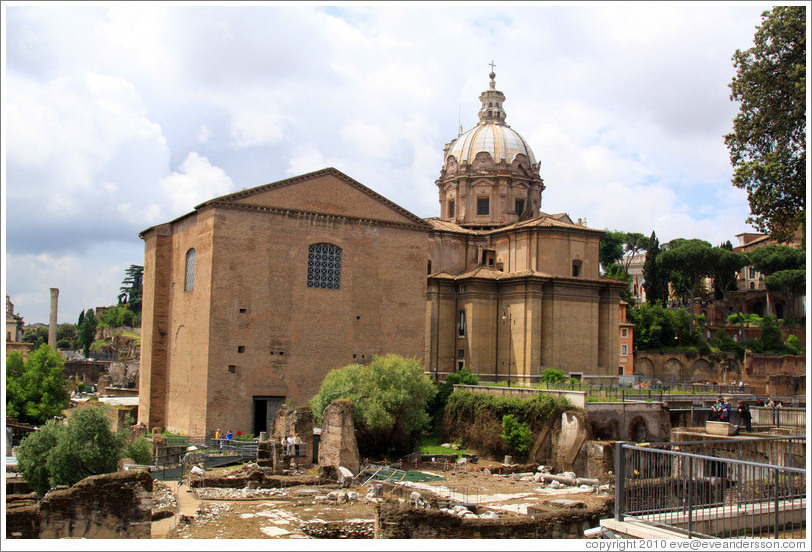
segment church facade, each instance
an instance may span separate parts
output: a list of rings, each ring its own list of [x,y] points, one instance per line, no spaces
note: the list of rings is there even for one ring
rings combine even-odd
[[[485,381],[535,382],[546,368],[559,368],[572,375],[618,375],[619,290],[626,284],[599,277],[598,250],[602,233],[564,214],[544,214],[540,209],[544,185],[535,156],[523,138],[505,123],[504,95],[496,89],[493,72],[489,89],[482,93],[478,125],[447,144],[439,180],[440,217],[421,219],[335,169],[330,168],[212,199],[181,218],[142,231],[145,246],[139,422],[190,435],[207,435],[219,430],[256,434],[271,427],[274,413],[285,401],[303,405],[316,393],[329,370],[369,359],[373,355],[394,353],[423,359],[428,373],[440,379],[464,366]]]

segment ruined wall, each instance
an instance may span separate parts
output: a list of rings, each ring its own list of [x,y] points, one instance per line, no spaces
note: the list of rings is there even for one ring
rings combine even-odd
[[[777,381],[771,386],[771,377],[780,376],[805,376],[806,357],[791,355],[749,355],[745,356],[744,369],[744,378],[747,384],[754,384],[756,394],[764,394],[768,393],[779,394],[778,389],[774,390],[770,387],[781,384]],[[805,386],[801,386],[799,392],[805,394]]]
[[[669,411],[661,402],[625,402],[621,403],[611,402],[604,403],[589,403],[587,407],[590,434],[591,438],[602,440],[617,440],[641,442],[646,441],[669,441],[671,426]]]
[[[348,469],[356,476],[360,470],[360,458],[355,436],[353,415],[354,411],[352,403],[348,400],[335,400],[324,409],[322,431],[318,454],[318,462],[320,466],[332,466],[337,467],[342,466]]]
[[[665,383],[676,383],[713,381],[722,383],[725,378],[738,380],[742,377],[740,364],[733,353],[719,353],[708,356],[701,356],[693,351],[671,351],[664,353],[657,353],[646,351],[635,351],[634,356],[634,373],[653,379],[658,379]]]
[[[376,506],[375,538],[382,539],[512,538],[553,539],[584,539],[583,531],[599,525],[600,518],[610,516],[610,511],[607,507],[539,513],[533,517],[524,516],[495,519],[464,519],[435,510],[413,509],[405,504],[386,502]]]
[[[153,482],[150,473],[140,470],[130,470],[88,477],[68,488],[60,488],[51,491],[37,504],[17,507],[9,506],[6,513],[6,534],[8,538],[40,539],[45,538],[91,538],[120,539],[151,538],[151,515]]]

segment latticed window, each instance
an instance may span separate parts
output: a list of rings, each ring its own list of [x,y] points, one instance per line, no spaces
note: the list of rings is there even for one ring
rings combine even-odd
[[[185,290],[193,290],[195,282],[195,255],[196,253],[194,248],[188,250],[186,255],[185,276]]]
[[[317,243],[309,246],[308,259],[308,263],[307,286],[313,288],[336,289],[340,289],[341,277],[341,248],[335,245],[327,243]]]

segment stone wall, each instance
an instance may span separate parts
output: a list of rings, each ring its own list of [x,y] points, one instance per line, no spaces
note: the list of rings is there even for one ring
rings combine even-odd
[[[611,515],[608,502],[604,508],[592,508],[565,510],[558,512],[540,512],[532,517],[527,516],[505,517],[497,519],[464,519],[435,510],[414,509],[403,503],[384,502],[376,506],[375,539],[417,539],[482,538],[584,539],[583,531],[598,526],[600,519]]]
[[[96,385],[101,375],[107,373],[110,362],[102,361],[74,360],[65,360],[63,367],[63,372],[66,378],[74,379],[76,381]]]
[[[782,385],[778,379],[771,385],[770,379],[779,376],[805,376],[806,357],[793,355],[771,355],[749,354],[745,356],[744,369],[744,378],[747,383],[754,385],[756,394],[780,394],[778,387],[774,391],[771,387]],[[799,388],[798,393],[805,394],[805,385]]]
[[[665,383],[676,383],[713,381],[721,383],[726,379],[734,379],[738,381],[742,376],[740,364],[732,353],[725,353],[709,356],[702,356],[692,351],[672,351],[660,353],[645,351],[636,351],[634,355],[635,374],[642,375],[650,379],[658,379]]]
[[[85,538],[122,539],[151,538],[151,516],[153,481],[150,473],[140,470],[130,470],[88,477],[69,487],[55,489],[46,494],[38,504],[28,504],[17,507],[9,506],[6,513],[6,538],[42,539],[47,538]]]
[[[455,384],[453,389],[457,389],[480,393],[502,396],[508,396],[523,399],[530,399],[539,394],[546,394],[558,397],[566,398],[574,406],[578,408],[586,408],[586,392],[580,391],[552,390],[518,387],[499,387],[483,385],[471,385]]]
[[[300,438],[303,446],[301,450],[305,451],[306,456],[302,458],[296,459],[298,463],[306,466],[311,463],[313,447],[313,414],[309,407],[292,408],[286,405],[282,405],[277,412],[274,423],[273,433],[272,437],[283,440],[292,433]]]
[[[600,403],[595,402],[587,404],[590,437],[600,440],[616,440],[642,442],[647,441],[668,441],[671,429],[669,411],[661,402],[608,402]]]
[[[360,458],[355,436],[353,415],[354,411],[352,403],[348,400],[335,400],[324,409],[322,431],[318,454],[318,462],[320,466],[332,466],[337,467],[342,466],[348,469],[356,476],[360,470]]]

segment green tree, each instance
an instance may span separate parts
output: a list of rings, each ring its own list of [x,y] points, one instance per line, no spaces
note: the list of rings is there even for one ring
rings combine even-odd
[[[57,326],[57,338],[58,348],[63,349],[75,349],[78,337],[77,325],[64,323]]]
[[[737,50],[732,58],[736,74],[730,84],[731,100],[740,102],[739,112],[733,122],[733,132],[724,136],[734,170],[733,186],[747,190],[751,213],[750,222],[779,241],[786,241],[800,228],[805,228],[806,136],[805,48],[806,30],[806,5],[793,6],[779,6],[762,13],[762,21],[755,34],[753,47],[745,51]]]
[[[792,270],[804,268],[805,264],[805,251],[784,245],[770,244],[751,251],[747,253],[747,257],[751,266],[765,275],[769,275],[782,270]]]
[[[98,325],[102,327],[110,327],[133,326],[136,314],[125,305],[119,305],[107,308],[99,318],[98,321]]]
[[[639,253],[648,249],[650,240],[641,233],[630,232],[625,234],[624,247],[623,269],[626,274],[628,273],[630,265],[634,257]]]
[[[606,267],[605,277],[625,282],[629,284],[620,291],[620,298],[630,304],[634,304],[636,302],[632,296],[630,286],[632,278],[620,263],[614,263]]]
[[[620,262],[623,257],[624,251],[624,244],[626,240],[626,235],[624,232],[607,230],[601,238],[599,246],[599,261],[601,266],[605,271],[611,264]]]
[[[699,328],[694,325],[694,320],[690,313],[684,308],[670,310],[660,305],[647,302],[628,310],[629,320],[635,324],[634,337],[634,346],[640,350],[667,349],[679,346],[688,347],[699,344],[701,337]]]
[[[688,304],[691,305],[706,276],[711,274],[714,257],[713,249],[709,243],[703,240],[695,239],[677,239],[669,242],[668,249],[658,254],[657,261],[668,274],[668,278],[677,293],[685,293],[688,298]]]
[[[115,471],[124,450],[124,443],[121,437],[110,429],[109,407],[102,405],[91,405],[77,409],[69,419],[66,426],[62,421],[53,420],[23,440],[18,454],[20,469],[26,479],[38,494],[42,495],[50,488],[57,485],[72,485],[86,477]]]
[[[477,377],[465,368],[449,374],[444,382],[437,384],[437,393],[434,398],[430,403],[429,410],[431,412],[435,425],[439,425],[442,421],[442,417],[449,397],[454,390],[454,385],[478,385],[479,381]]]
[[[125,272],[126,276],[122,283],[120,290],[119,303],[124,304],[135,314],[140,314],[142,309],[143,277],[143,266],[137,265],[130,265]]]
[[[806,272],[803,268],[799,270],[781,270],[773,273],[765,278],[765,285],[768,291],[772,291],[783,292],[787,300],[787,307],[785,317],[791,326],[793,324],[794,310],[794,299],[797,294],[803,293],[806,287]]]
[[[649,238],[646,257],[643,269],[644,288],[647,302],[654,303],[659,302],[664,305],[668,302],[668,287],[667,274],[665,270],[661,265],[657,263],[657,259],[661,250],[659,242],[654,231]]]
[[[727,302],[730,292],[734,290],[736,284],[738,272],[749,263],[747,257],[741,254],[732,251],[723,245],[712,250],[712,256],[710,274],[713,277],[715,286],[724,301]]]
[[[370,456],[394,453],[399,454],[409,452],[419,442],[423,428],[427,427],[430,420],[427,407],[438,392],[430,378],[424,374],[424,368],[418,360],[391,354],[384,356],[375,356],[367,365],[353,364],[329,372],[322,383],[320,391],[310,402],[315,418],[320,422],[323,411],[335,399],[349,399],[354,405],[355,428],[361,453]]]
[[[82,347],[85,356],[88,356],[90,347],[95,339],[96,328],[98,323],[94,313],[93,309],[89,309],[83,311],[84,315],[80,315],[81,322],[78,326],[78,338],[77,342],[78,346]]]
[[[69,406],[69,394],[63,371],[63,360],[60,354],[44,343],[35,351],[29,354],[24,363],[19,353],[12,353],[7,360],[6,396],[7,414],[26,423],[40,424],[61,413],[61,411]]]
[[[43,344],[48,344],[49,330],[48,326],[38,325],[36,326],[29,326],[24,329],[22,340],[24,342],[34,344],[34,349],[38,349]]]

